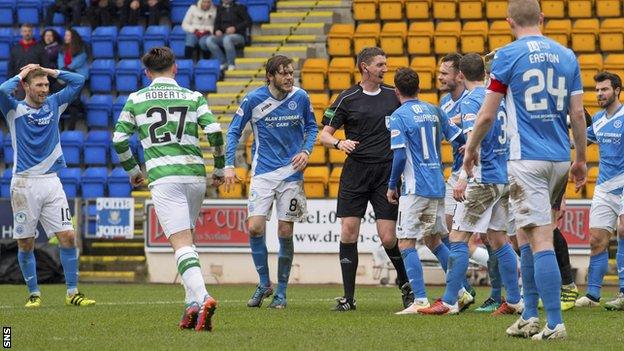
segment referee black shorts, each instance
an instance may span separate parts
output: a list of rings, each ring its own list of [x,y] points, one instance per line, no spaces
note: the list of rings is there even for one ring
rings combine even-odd
[[[398,212],[398,205],[389,204],[386,194],[388,181],[391,173],[392,162],[370,164],[360,162],[347,158],[343,167],[338,194],[337,209],[337,217],[357,217],[364,218],[368,202],[372,204],[376,219],[397,220]]]

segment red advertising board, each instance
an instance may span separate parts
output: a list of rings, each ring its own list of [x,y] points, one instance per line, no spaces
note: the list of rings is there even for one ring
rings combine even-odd
[[[247,209],[245,202],[231,203],[226,203],[222,202],[216,203],[205,202],[202,207],[195,228],[195,244],[198,249],[205,248],[249,248],[249,243],[246,225]],[[145,223],[146,243],[146,248],[169,248],[170,245],[162,230],[157,218],[153,204],[146,202],[146,219]]]
[[[585,249],[589,248],[589,213],[591,205],[591,201],[587,200],[567,200],[563,214],[559,217],[558,225],[570,248],[574,248]]]

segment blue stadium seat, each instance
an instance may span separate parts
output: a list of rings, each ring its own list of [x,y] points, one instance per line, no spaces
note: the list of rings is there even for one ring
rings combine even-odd
[[[125,95],[119,95],[115,100],[113,104],[112,110],[112,114],[113,126],[116,124],[120,114],[129,96]]]
[[[0,0],[0,26],[14,26],[14,12],[16,5],[16,0]]]
[[[3,146],[3,150],[4,162],[6,165],[12,165],[13,163],[13,159],[14,153],[12,145],[11,136],[10,132],[9,132],[7,133],[6,133],[5,137],[2,143]]]
[[[115,167],[111,172],[108,178],[108,183],[109,197],[130,197],[132,188],[129,182],[129,177],[122,167]]]
[[[263,22],[269,22],[269,16],[271,9],[273,5],[273,1],[269,0],[249,0],[246,5],[249,15],[254,23]]]
[[[115,71],[115,61],[108,59],[100,59],[96,60],[93,60],[89,71],[90,75],[90,89],[92,93],[110,93],[112,89],[112,84]]]
[[[175,78],[179,85],[188,89],[191,89],[191,82],[193,71],[193,61],[190,59],[182,59],[180,60],[176,60],[178,70]]]
[[[118,56],[121,58],[138,58],[141,54],[141,44],[143,40],[144,30],[142,26],[124,26],[119,33],[117,44]]]
[[[63,168],[57,173],[60,179],[65,193],[68,198],[74,198],[78,196],[78,192],[80,187],[81,175],[81,168]]]
[[[82,196],[84,198],[91,198],[104,197],[106,192],[107,168],[103,167],[88,167],[82,174],[81,180]]]
[[[0,28],[0,59],[4,60],[8,60],[10,55],[10,51],[13,41],[13,32],[12,28]]]
[[[86,26],[76,26],[71,28],[77,31],[76,32],[80,35],[84,42],[89,44],[91,43],[92,31],[90,27]],[[63,34],[59,33],[62,37]]]
[[[180,59],[185,58],[185,41],[186,33],[180,25],[176,25],[171,31],[169,35],[169,46],[175,54],[176,58]]]
[[[112,111],[113,97],[109,94],[94,94],[86,101],[87,117],[87,125],[90,129],[94,127],[96,128],[100,127],[105,128],[109,127]]]
[[[0,61],[0,81],[4,82],[5,81],[7,80],[8,70],[8,61]]]
[[[17,21],[19,24],[28,23],[38,25],[40,22],[41,1],[37,0],[19,0],[19,5],[17,8]]]
[[[155,26],[148,26],[145,32],[144,37],[143,44],[144,48],[144,52],[148,52],[151,48],[155,47],[159,47],[166,46],[167,44],[170,28],[167,26],[153,25]]]
[[[116,87],[117,91],[122,92],[133,92],[139,89],[139,80],[142,74],[142,65],[139,59],[123,59],[118,62],[116,70],[115,78],[116,82]]]
[[[114,50],[118,32],[117,27],[111,26],[104,26],[102,27],[98,27],[92,32],[91,39],[91,46],[92,54],[94,58],[115,58],[115,50]]]
[[[171,19],[170,17],[171,22],[175,24],[179,24],[182,22],[185,15],[189,7],[197,3],[195,0],[171,0]]]
[[[60,138],[61,145],[64,157],[67,165],[74,166],[79,166],[81,163],[81,156],[83,147],[84,139],[84,135],[82,131],[65,131],[61,133]]]
[[[216,84],[219,78],[220,72],[220,65],[219,60],[213,59],[201,59],[196,63],[194,70],[194,74],[195,90],[202,92],[212,92],[216,91]]]
[[[108,161],[108,156],[111,140],[111,136],[109,131],[99,130],[97,131],[92,131],[88,133],[84,143],[84,162],[87,166],[92,165],[106,165]]]
[[[10,186],[12,175],[12,168],[8,168],[3,172],[2,177],[0,180],[0,197],[5,198],[10,198]]]
[[[84,205],[82,210],[84,214],[87,214],[89,218],[93,218],[91,219],[82,221],[84,222],[83,233],[85,233],[91,235],[95,235],[96,233],[96,221],[97,209],[95,204],[90,204],[92,205]],[[83,198],[85,197],[83,194]],[[83,192],[84,194],[84,189]]]
[[[53,16],[53,22],[52,20],[53,25],[64,25],[65,23],[65,17],[62,13],[58,12],[56,12]]]

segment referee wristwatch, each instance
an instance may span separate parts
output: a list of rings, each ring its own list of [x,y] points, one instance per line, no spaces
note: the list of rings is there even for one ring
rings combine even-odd
[[[333,145],[333,146],[335,149],[339,149],[339,145],[342,140],[340,139],[338,139]]]

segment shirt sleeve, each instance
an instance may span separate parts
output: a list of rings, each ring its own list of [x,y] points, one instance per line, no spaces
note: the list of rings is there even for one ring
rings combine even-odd
[[[207,101],[203,95],[199,96],[197,109],[198,123],[203,129],[207,137],[209,143],[213,148],[214,168],[217,170],[221,170],[225,167],[224,144],[223,135],[220,123],[217,122],[215,117],[212,113],[208,106]]]
[[[318,128],[314,114],[314,111],[312,106],[308,95],[304,94],[303,112],[304,116],[304,128],[305,138],[304,142],[303,149],[311,153],[315,143],[318,132]]]
[[[597,143],[597,140],[594,129],[593,128],[593,123],[587,127],[587,138],[590,142]]]
[[[232,167],[234,166],[236,149],[244,128],[246,124],[250,121],[252,112],[251,103],[248,96],[241,103],[232,120],[228,128],[226,139],[225,166]]]
[[[465,133],[471,132],[474,127],[478,111],[480,107],[477,102],[471,99],[464,99],[460,105],[460,112],[462,121],[463,131]]]
[[[322,124],[328,126],[338,129],[343,126],[347,117],[348,113],[346,106],[346,98],[343,96],[344,92],[343,92],[330,107],[325,110],[323,117]]]
[[[583,88],[581,74],[579,65],[578,61],[575,56],[574,57],[572,53],[571,61],[572,61],[574,65],[574,68],[571,87],[570,88],[570,96],[581,94],[583,94]]]
[[[66,106],[76,99],[80,93],[85,82],[85,77],[79,74],[71,72],[63,71],[59,71],[58,79],[60,79],[66,82],[66,86],[61,90],[52,96],[56,99],[61,112],[65,110]]]
[[[113,143],[115,150],[117,153],[121,164],[125,171],[131,175],[131,176],[141,171],[130,147],[129,137],[137,131],[137,125],[134,113],[134,104],[131,96],[124,106],[116,124],[113,136]]]
[[[498,50],[494,56],[491,67],[491,71],[490,75],[491,79],[496,81],[506,86],[510,85],[512,71],[511,73],[512,65],[506,54],[505,49],[500,49],[502,50]]]
[[[445,112],[439,108],[437,108],[438,113],[440,118],[442,132],[444,136],[447,141],[452,142],[462,134],[462,130],[453,123],[450,120]]]
[[[389,127],[391,138],[391,149],[393,150],[406,147],[405,132],[404,126],[399,113],[395,112],[390,116],[390,123]]]
[[[12,95],[13,91],[19,86],[20,79],[17,75],[6,81],[0,85],[0,110],[5,117],[8,118],[8,112],[16,108],[18,102]]]

